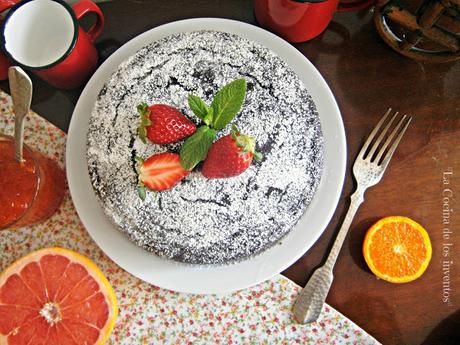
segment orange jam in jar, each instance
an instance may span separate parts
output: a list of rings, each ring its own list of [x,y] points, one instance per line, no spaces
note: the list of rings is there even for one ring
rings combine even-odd
[[[42,222],[53,214],[59,206],[63,198],[65,190],[65,179],[64,172],[59,167],[55,161],[45,156],[39,152],[33,150],[24,145],[23,154],[23,162],[18,162],[15,158],[14,138],[8,136],[0,135],[0,229],[27,226]]]

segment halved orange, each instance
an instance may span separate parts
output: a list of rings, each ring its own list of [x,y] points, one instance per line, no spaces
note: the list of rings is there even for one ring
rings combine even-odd
[[[432,253],[432,249],[430,239],[427,232],[421,225],[409,218],[400,216],[392,216],[381,219],[376,223],[367,231],[363,245],[363,254],[366,262],[370,269],[377,277],[393,283],[404,283],[412,281],[420,277],[425,271],[431,259]]]
[[[49,248],[33,252],[15,262],[0,275],[0,345],[32,345],[39,344],[54,345],[105,344],[114,326],[118,313],[117,301],[112,287],[97,266],[87,258],[73,251],[61,248]]]

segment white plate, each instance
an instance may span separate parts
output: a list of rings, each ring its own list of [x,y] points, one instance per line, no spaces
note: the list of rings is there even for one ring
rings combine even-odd
[[[336,208],[342,188],[346,163],[346,146],[344,129],[339,109],[331,91],[318,71],[304,56],[288,43],[273,34],[252,25],[232,20],[208,18],[201,18],[178,21],[149,30],[128,42],[108,58],[94,74],[84,89],[74,110],[68,133],[66,155],[67,177],[72,198],[77,211],[88,232],[101,249],[115,262],[121,267],[138,278],[155,285],[172,290],[191,293],[225,293],[252,286],[269,278],[287,268],[303,255],[316,241],[325,229]],[[272,50],[292,68],[303,82],[314,100],[320,117],[324,138],[324,166],[320,185],[312,202],[294,229],[283,239],[282,244],[275,246],[253,258],[233,265],[210,267],[193,266],[163,259],[136,246],[111,223],[105,215],[94,194],[87,169],[86,156],[86,140],[89,120],[92,109],[101,88],[118,66],[122,62],[144,46],[172,34],[204,29],[215,30],[233,33],[257,42]]]

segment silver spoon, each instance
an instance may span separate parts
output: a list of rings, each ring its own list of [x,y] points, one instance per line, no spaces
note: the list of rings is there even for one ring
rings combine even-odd
[[[23,162],[23,142],[24,120],[30,108],[32,96],[32,82],[26,73],[18,66],[11,66],[8,71],[10,90],[13,102],[13,108],[15,115],[15,126],[14,130],[15,144],[15,155],[17,162]]]

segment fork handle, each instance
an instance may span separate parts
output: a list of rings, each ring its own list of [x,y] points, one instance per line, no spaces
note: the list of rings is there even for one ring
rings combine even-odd
[[[360,205],[363,201],[364,190],[358,189],[351,197],[351,202],[344,220],[327,259],[324,265],[317,269],[315,271],[297,298],[293,308],[294,316],[299,323],[308,323],[316,321],[319,317],[333,280],[333,268],[346,236],[355,215]]]
[[[350,197],[351,201],[346,215],[344,219],[341,227],[337,235],[331,250],[324,266],[328,268],[332,272],[334,266],[350,227],[352,222],[359,207],[364,200],[364,190],[358,188]]]

